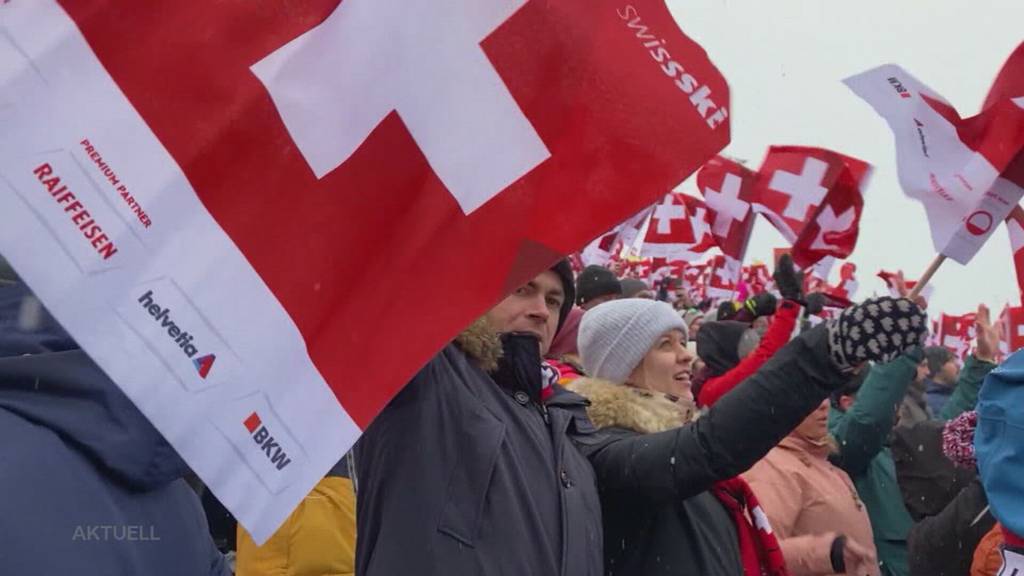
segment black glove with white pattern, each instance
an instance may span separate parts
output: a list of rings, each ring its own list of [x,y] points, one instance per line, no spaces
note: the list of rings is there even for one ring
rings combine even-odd
[[[828,328],[829,350],[833,362],[841,371],[850,372],[866,361],[887,362],[901,354],[907,349],[922,344],[927,333],[927,317],[915,303],[903,298],[882,297],[870,300],[846,309],[835,319],[830,321]]]

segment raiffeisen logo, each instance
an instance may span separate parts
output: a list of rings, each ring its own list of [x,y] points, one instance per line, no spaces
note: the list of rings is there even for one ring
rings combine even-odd
[[[278,470],[282,470],[291,463],[291,459],[262,423],[262,420],[256,412],[252,412],[243,422],[244,426],[249,432],[256,444],[260,447],[271,464],[275,466]]]
[[[216,358],[215,354],[207,354],[197,358],[199,352],[194,342],[194,336],[183,329],[172,319],[170,307],[161,307],[154,299],[153,291],[149,290],[138,299],[139,303],[167,333],[168,337],[179,347],[187,358],[191,359],[200,377],[205,379],[209,373]]]

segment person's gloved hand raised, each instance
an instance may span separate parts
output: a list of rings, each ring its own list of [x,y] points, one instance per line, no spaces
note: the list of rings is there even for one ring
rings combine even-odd
[[[922,344],[927,331],[927,317],[916,304],[904,298],[883,297],[869,300],[846,309],[835,319],[830,321],[828,326],[829,350],[834,364],[842,371],[849,372],[868,361],[887,362],[911,347]]]
[[[803,272],[797,271],[793,262],[792,257],[788,254],[784,254],[779,259],[773,273],[773,277],[776,287],[783,299],[793,300],[798,302],[803,303]]]

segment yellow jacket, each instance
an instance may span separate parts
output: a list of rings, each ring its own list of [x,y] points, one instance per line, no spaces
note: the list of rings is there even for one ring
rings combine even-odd
[[[344,477],[328,476],[320,481],[269,540],[261,546],[256,546],[248,532],[239,524],[237,539],[236,576],[350,576],[354,574],[356,523],[355,497],[351,481]]]

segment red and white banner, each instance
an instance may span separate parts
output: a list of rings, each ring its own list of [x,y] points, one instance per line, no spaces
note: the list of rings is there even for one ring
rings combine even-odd
[[[797,146],[771,146],[758,172],[758,182],[754,210],[765,215],[787,241],[794,244],[800,239],[804,245],[800,260],[794,254],[794,260],[799,266],[806,267],[814,263],[812,253],[828,254],[836,252],[845,254],[847,249],[851,251],[850,238],[855,243],[860,210],[864,204],[859,192],[870,172],[869,165],[859,160],[826,149]],[[831,207],[821,222],[817,222],[821,208],[826,205]],[[801,237],[806,228],[810,235]]]
[[[581,251],[581,259],[584,266],[591,265],[606,265],[614,256],[620,248],[632,246],[652,213],[653,207],[642,210],[605,234],[598,237]]]
[[[837,154],[835,161],[841,161],[844,167],[838,174],[832,183],[824,200],[804,227],[793,244],[792,255],[795,263],[801,267],[808,267],[827,260],[847,258],[852,254],[856,246],[864,203],[863,191],[871,174],[871,168],[869,164],[851,157]]]
[[[719,254],[709,260],[708,274],[705,293],[708,298],[719,300],[725,299],[730,301],[735,296],[742,271],[742,264],[737,260],[725,255]]]
[[[738,163],[719,156],[706,163],[697,174],[697,185],[704,199],[714,241],[724,254],[742,262],[745,257],[756,215],[751,206],[755,199],[756,174]]]
[[[841,265],[839,283],[831,288],[828,292],[833,296],[847,300],[853,300],[859,288],[859,283],[856,277],[857,266],[851,262],[846,262]]]
[[[716,246],[711,231],[707,208],[701,200],[681,193],[669,193],[653,209],[640,254],[641,258],[660,258],[668,262],[679,261],[691,262],[698,259],[706,252]]]
[[[1001,342],[1000,349],[1004,356],[1012,353],[1024,347],[1024,307],[1005,307],[1000,316],[1000,330]]]
[[[965,360],[970,351],[971,344],[976,336],[975,319],[977,314],[971,313],[960,316],[955,316],[942,313],[938,321],[938,344],[952,351],[961,361]]]
[[[308,0],[283,10],[278,3],[183,0],[36,0],[0,3],[0,250],[72,335],[140,408],[258,541],[266,539],[412,375],[460,330],[521,283],[676,186],[724,147],[729,138],[727,84],[700,47],[682,34],[661,0],[613,2]],[[401,354],[380,345],[394,339],[394,326],[401,326]],[[417,285],[417,298],[402,297],[410,284]],[[454,265],[437,267],[437,254]]]
[[[1014,207],[1005,221],[1010,241],[1011,251],[1012,251],[1016,277],[1020,296],[1020,302],[1024,305],[1024,210],[1019,205]]]
[[[1024,146],[1024,95],[1001,94],[994,97],[981,114],[962,120],[953,107],[925,85],[898,66],[886,65],[844,80],[846,84],[859,96],[867,102],[887,121],[895,136],[899,177],[904,193],[924,204],[930,226],[933,243],[936,251],[963,264],[969,261],[1024,194],[1024,160],[1010,173],[1004,173]],[[1009,83],[999,78],[993,88],[1000,92]],[[1011,70],[1004,69],[1002,76],[1023,72],[1019,68]]]

